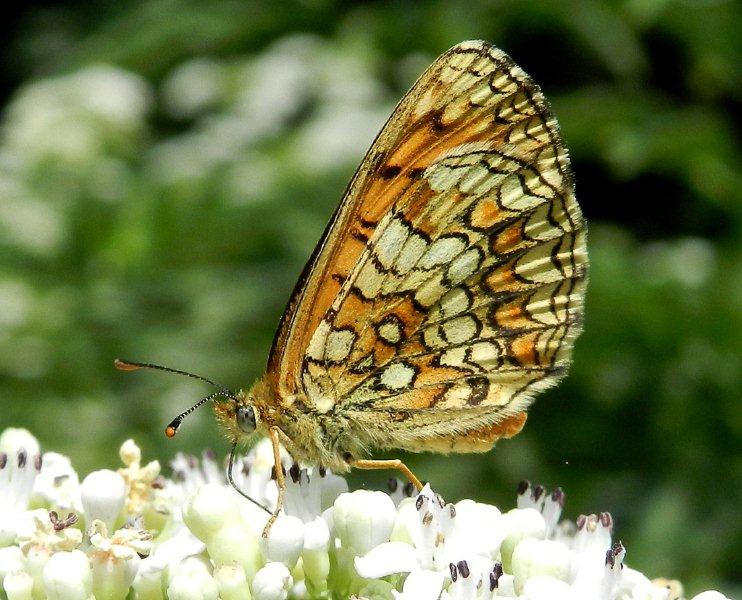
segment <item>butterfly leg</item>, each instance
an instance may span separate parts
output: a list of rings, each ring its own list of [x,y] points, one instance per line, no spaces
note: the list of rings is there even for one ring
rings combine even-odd
[[[416,488],[419,492],[424,486],[420,481],[404,463],[399,459],[376,460],[374,459],[352,459],[348,462],[352,467],[365,470],[383,470],[392,469],[401,471]]]
[[[280,437],[283,433],[278,427],[274,426],[269,429],[269,434],[272,446],[274,461],[274,471],[276,483],[278,487],[278,497],[275,509],[269,518],[262,533],[263,538],[267,538],[270,529],[277,518],[283,506],[285,486],[285,481],[283,467],[281,462],[280,447]]]

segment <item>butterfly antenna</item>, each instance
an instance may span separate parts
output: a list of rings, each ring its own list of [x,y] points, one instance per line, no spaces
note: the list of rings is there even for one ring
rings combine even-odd
[[[213,400],[219,397],[225,397],[235,400],[237,399],[234,393],[226,387],[207,378],[184,371],[149,363],[144,363],[115,359],[114,364],[117,369],[123,371],[134,371],[142,369],[148,369],[164,371],[181,375],[205,382],[217,388],[217,391],[203,398],[190,408],[175,417],[165,429],[166,436],[170,438],[174,437],[183,419],[205,403]]]
[[[238,488],[233,478],[233,474],[234,460],[236,452],[237,442],[234,442],[231,448],[227,473],[230,485],[242,496],[272,516],[272,512],[262,504],[246,494]]]

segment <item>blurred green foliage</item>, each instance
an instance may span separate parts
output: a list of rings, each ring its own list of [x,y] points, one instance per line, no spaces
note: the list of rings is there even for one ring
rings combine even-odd
[[[506,50],[541,84],[558,117],[573,158],[580,201],[590,222],[591,275],[585,332],[577,344],[571,376],[533,405],[525,432],[485,456],[411,456],[413,466],[449,498],[472,497],[511,506],[519,478],[566,488],[568,516],[610,509],[633,563],[650,575],[682,578],[689,593],[715,585],[731,596],[740,592],[738,557],[742,554],[740,360],[742,314],[740,104],[742,97],[742,8],[731,1],[630,0],[368,2],[357,4],[323,0],[285,3],[156,1],[57,3],[29,7],[3,44],[5,103],[0,136],[0,425],[28,426],[48,448],[69,454],[81,472],[116,463],[118,443],[133,435],[148,456],[166,460],[177,451],[227,448],[207,410],[191,418],[176,441],[164,440],[162,426],[206,391],[190,381],[152,373],[125,375],[112,370],[113,357],[149,360],[197,372],[232,386],[247,386],[261,373],[282,307],[359,159],[402,93],[438,54],[461,39],[485,38]],[[383,475],[354,474],[355,485],[380,485]]]

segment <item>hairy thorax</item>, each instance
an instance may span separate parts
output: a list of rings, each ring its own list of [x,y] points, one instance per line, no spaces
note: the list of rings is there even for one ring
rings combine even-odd
[[[237,395],[237,401],[215,403],[214,410],[218,420],[225,429],[229,440],[249,444],[255,435],[268,437],[271,427],[278,427],[282,433],[281,442],[294,459],[303,464],[326,467],[336,472],[348,472],[350,459],[365,456],[366,450],[357,431],[353,433],[354,428],[341,416],[331,413],[323,414],[311,409],[301,396],[285,399],[276,398],[266,381],[261,378],[246,392],[241,390]],[[250,404],[254,409],[257,417],[256,434],[246,434],[238,428],[235,416],[238,406]]]

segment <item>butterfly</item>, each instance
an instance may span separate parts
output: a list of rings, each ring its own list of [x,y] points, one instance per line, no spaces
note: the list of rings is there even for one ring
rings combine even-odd
[[[269,356],[267,373],[248,390],[234,393],[222,386],[172,421],[165,432],[172,438],[184,417],[205,402],[214,400],[215,415],[233,444],[229,474],[236,445],[261,435],[272,439],[279,498],[264,535],[281,509],[284,485],[279,449],[282,444],[295,460],[344,472],[352,468],[400,470],[419,489],[422,483],[400,460],[370,459],[372,449],[440,452],[486,452],[500,438],[510,438],[521,430],[534,395],[557,382],[567,372],[574,340],[581,330],[587,265],[586,226],[576,200],[568,156],[556,121],[538,86],[504,52],[483,41],[466,41],[445,52],[420,77],[393,112],[358,168],[297,284],[281,320]],[[119,368],[129,370],[156,365],[118,361]]]

